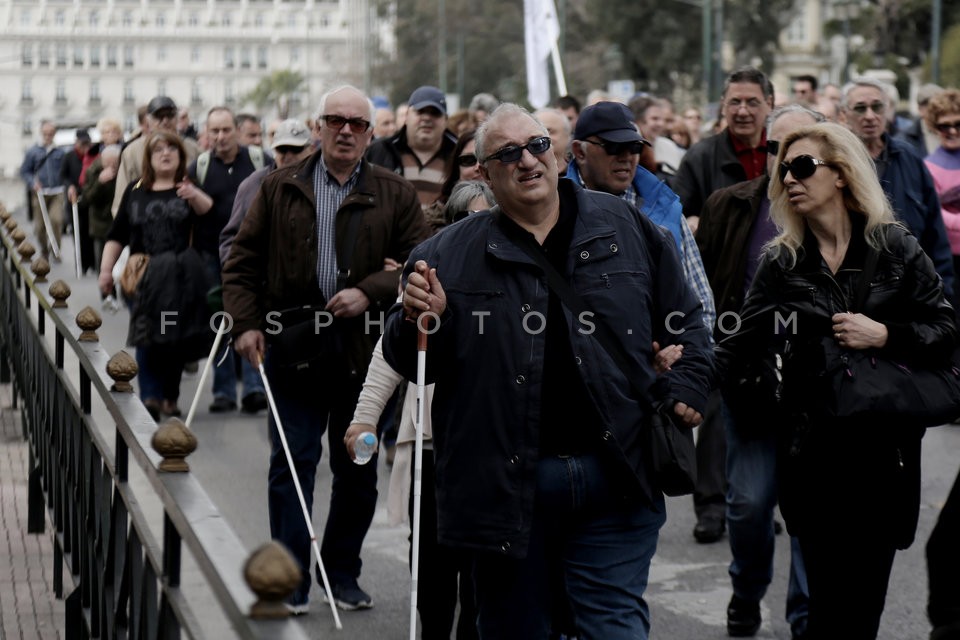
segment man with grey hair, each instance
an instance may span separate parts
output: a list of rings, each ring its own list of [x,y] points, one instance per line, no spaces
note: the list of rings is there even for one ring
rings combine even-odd
[[[772,579],[774,550],[774,509],[777,502],[776,433],[768,424],[757,424],[762,417],[741,414],[728,408],[721,410],[726,440],[726,515],[732,558],[729,571],[733,585],[733,595],[727,610],[728,634],[737,638],[755,635],[761,623],[760,603]],[[826,121],[823,115],[799,104],[791,104],[773,110],[766,123],[767,169],[765,175],[715,191],[704,204],[696,238],[715,299],[719,321],[714,335],[719,342],[724,336],[725,321],[740,310],[761,258],[764,247],[778,232],[770,217],[769,186],[780,141],[787,135],[803,127]],[[786,611],[794,639],[802,638],[806,629],[808,592],[805,573],[798,543],[791,538],[791,568]]]
[[[372,136],[373,105],[364,93],[346,85],[329,91],[321,98],[318,119],[320,149],[301,161],[267,174],[238,231],[223,271],[224,309],[232,318],[236,350],[254,366],[263,362],[273,387],[276,406],[309,508],[312,512],[313,488],[326,430],[333,481],[326,527],[320,551],[338,607],[345,609],[370,609],[373,599],[357,584],[361,569],[360,550],[377,505],[376,457],[367,465],[354,464],[343,442],[382,324],[381,316],[396,299],[399,272],[381,268],[387,258],[404,263],[413,247],[429,235],[414,188],[402,178],[362,160]],[[269,419],[271,447],[268,496],[271,535],[290,549],[303,571],[303,579],[287,603],[295,614],[306,613],[311,583],[311,542],[273,415]]]
[[[572,143],[572,130],[570,122],[566,115],[558,109],[552,108],[544,108],[535,111],[533,115],[545,126],[551,139],[551,148],[557,160],[558,171],[561,177],[565,175],[572,155],[571,147]]]
[[[496,97],[489,93],[477,93],[471,100],[468,107],[468,111],[478,125],[484,122],[489,116],[500,104]]]
[[[921,246],[934,263],[936,270],[943,280],[945,292],[948,298],[953,295],[954,275],[952,255],[941,212],[939,200],[931,176],[922,159],[913,152],[908,144],[890,137],[886,130],[886,114],[890,110],[888,84],[870,77],[861,77],[843,86],[841,102],[841,121],[862,140],[874,161],[881,184],[893,207],[896,216],[917,238]]]
[[[712,354],[698,299],[685,284],[675,245],[658,227],[619,198],[583,189],[570,180],[560,180],[545,128],[523,108],[505,103],[477,130],[476,145],[482,172],[498,201],[498,209],[470,216],[419,245],[405,265],[403,303],[390,310],[383,341],[384,358],[398,371],[412,378],[416,370],[417,327],[424,314],[439,320],[431,330],[426,376],[435,384],[432,409],[439,543],[472,551],[480,638],[548,638],[558,603],[552,599],[559,590],[573,612],[579,636],[589,638],[646,640],[650,625],[644,594],[660,528],[666,520],[664,499],[647,463],[642,424],[651,409],[639,401],[634,389],[642,388],[664,403],[663,415],[685,430],[697,424],[712,377]],[[654,340],[662,340],[673,317],[684,356],[658,377],[652,365]],[[560,292],[555,277],[543,274],[554,271],[574,292],[572,297]],[[571,299],[581,297],[589,310],[578,314]],[[624,354],[621,365],[607,353]]]

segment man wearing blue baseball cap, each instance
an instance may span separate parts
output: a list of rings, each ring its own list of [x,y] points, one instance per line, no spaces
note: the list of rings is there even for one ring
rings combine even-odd
[[[447,176],[454,160],[453,155],[457,140],[453,133],[447,130],[447,108],[445,96],[440,89],[430,86],[421,86],[412,93],[408,102],[409,106],[404,124],[395,135],[374,141],[367,153],[367,158],[370,162],[384,167],[406,178],[416,189],[422,206],[427,207],[437,201],[440,196],[443,183]]]

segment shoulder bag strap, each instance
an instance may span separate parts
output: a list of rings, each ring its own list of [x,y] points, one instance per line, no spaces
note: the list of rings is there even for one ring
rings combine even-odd
[[[583,313],[591,310],[560,273],[555,269],[539,246],[535,246],[532,236],[525,232],[519,232],[512,225],[501,222],[501,227],[506,235],[533,260],[545,273],[548,285],[560,298],[564,305],[578,317]],[[594,335],[600,345],[614,361],[620,371],[629,382],[636,398],[646,407],[653,407],[654,403],[647,391],[636,384],[635,378],[631,373],[625,357],[609,327],[601,319],[594,317]]]

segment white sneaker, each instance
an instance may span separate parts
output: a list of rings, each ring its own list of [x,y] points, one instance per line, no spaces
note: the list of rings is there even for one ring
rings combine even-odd
[[[309,611],[309,603],[305,603],[299,604],[284,603],[291,616],[299,616],[306,615]]]

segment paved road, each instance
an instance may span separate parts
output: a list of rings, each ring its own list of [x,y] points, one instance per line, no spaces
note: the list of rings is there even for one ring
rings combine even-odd
[[[668,503],[668,518],[653,565],[648,595],[653,617],[653,640],[705,640],[725,638],[725,607],[731,593],[727,571],[730,552],[725,540],[715,545],[696,545],[692,539],[693,515],[690,499],[671,499]],[[247,416],[238,412],[218,417],[205,412],[210,401],[209,390],[205,390],[194,427],[200,446],[189,462],[249,549],[269,539],[266,504],[266,476],[268,452],[265,415]],[[312,637],[389,640],[407,638],[408,610],[407,528],[389,526],[381,505],[364,545],[362,586],[373,596],[376,605],[371,611],[342,613],[344,631],[338,634],[315,586],[311,596],[313,610],[302,621]],[[879,638],[883,640],[920,640],[927,637],[929,628],[925,617],[926,581],[923,546],[960,465],[960,427],[943,427],[930,430],[924,442],[924,477],[918,544],[897,556]],[[779,538],[774,581],[763,605],[764,624],[757,638],[790,638],[789,629],[783,620],[787,567],[786,538]],[[71,274],[68,242],[63,265],[55,265],[53,276],[65,279],[74,290],[68,305],[76,312],[87,304],[100,308],[93,275],[79,281]],[[126,331],[126,315],[105,316],[100,338],[111,353],[121,348]],[[330,475],[324,458],[317,484],[318,506],[314,526],[322,532]],[[181,404],[185,411],[197,385],[197,376],[184,380]],[[386,465],[381,461],[381,495],[386,494]]]

